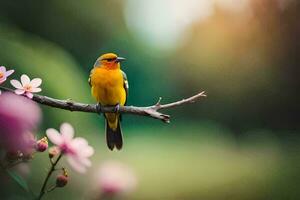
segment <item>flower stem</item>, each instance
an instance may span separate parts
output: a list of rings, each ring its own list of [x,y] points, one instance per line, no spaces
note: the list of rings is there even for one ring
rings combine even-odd
[[[60,154],[58,158],[57,158],[55,162],[51,162],[51,166],[45,179],[41,189],[40,192],[40,193],[37,199],[38,200],[42,199],[42,198],[45,193],[47,193],[47,191],[45,190],[49,179],[54,171],[55,171],[55,167],[61,158],[62,156],[62,154]]]

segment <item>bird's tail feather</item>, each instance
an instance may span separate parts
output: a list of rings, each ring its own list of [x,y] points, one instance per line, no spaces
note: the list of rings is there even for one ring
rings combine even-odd
[[[122,148],[123,144],[122,133],[120,121],[118,120],[117,124],[117,128],[114,130],[109,126],[108,121],[107,119],[106,122],[106,137],[107,145],[110,150],[113,150],[115,146],[119,151]]]

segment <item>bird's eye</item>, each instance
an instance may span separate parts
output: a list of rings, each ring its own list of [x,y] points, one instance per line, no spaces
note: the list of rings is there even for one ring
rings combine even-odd
[[[110,62],[116,59],[114,58],[109,58],[105,60],[109,61],[107,62]]]

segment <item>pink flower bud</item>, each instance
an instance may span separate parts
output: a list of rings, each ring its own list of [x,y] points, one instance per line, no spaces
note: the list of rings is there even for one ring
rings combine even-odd
[[[49,148],[49,158],[52,158],[59,154],[60,152],[59,148],[56,146],[52,146],[54,147]]]
[[[38,141],[37,142],[35,147],[36,151],[40,152],[44,152],[48,147],[48,142],[47,137],[45,137],[43,138]]]
[[[56,186],[59,187],[64,187],[68,182],[68,176],[65,174],[61,174],[63,175],[58,175],[56,179]]]

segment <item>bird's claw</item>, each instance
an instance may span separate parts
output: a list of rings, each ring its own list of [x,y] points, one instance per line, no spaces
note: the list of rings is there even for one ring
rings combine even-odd
[[[120,108],[120,104],[117,104],[114,109],[115,114],[116,113],[119,113]]]

